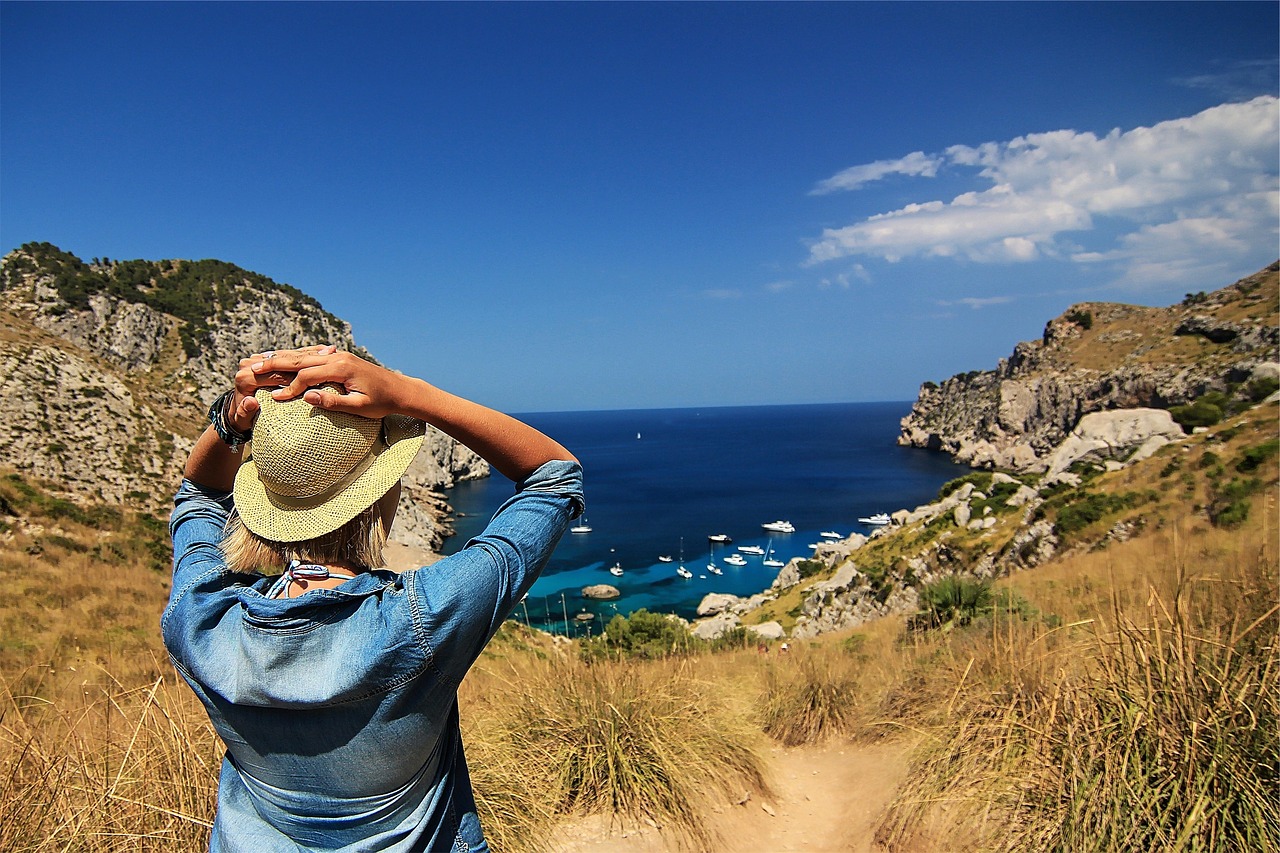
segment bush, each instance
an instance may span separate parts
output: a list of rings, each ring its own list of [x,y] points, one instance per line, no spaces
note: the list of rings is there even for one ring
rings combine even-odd
[[[794,653],[778,660],[766,671],[761,715],[762,728],[770,737],[787,746],[817,743],[834,736],[851,734],[854,730],[857,707],[859,663],[855,657],[814,649]]]
[[[976,471],[948,481],[939,489],[936,500],[941,501],[955,492],[967,483],[972,483],[975,489],[984,491],[990,487],[992,476],[991,472]]]
[[[1093,316],[1091,311],[1077,309],[1068,312],[1065,316],[1066,320],[1078,326],[1084,330],[1090,330],[1093,324]]]
[[[1197,427],[1208,427],[1220,422],[1223,416],[1223,409],[1201,399],[1187,405],[1175,406],[1169,409],[1171,416],[1183,429],[1188,431]]]
[[[1209,507],[1209,516],[1211,523],[1218,527],[1225,528],[1237,527],[1247,520],[1250,509],[1249,498],[1261,488],[1261,482],[1253,478],[1242,480],[1234,477],[1230,482],[1223,486],[1216,488],[1214,496]]]
[[[1250,400],[1255,403],[1260,402],[1280,389],[1280,380],[1271,377],[1267,377],[1251,381],[1247,387],[1247,394]]]
[[[913,627],[939,628],[948,629],[969,624],[980,615],[991,612],[993,599],[991,581],[957,575],[951,575],[922,587],[919,591],[919,598],[922,609],[918,619],[913,622]]]
[[[664,614],[652,613],[642,608],[625,617],[619,614],[610,620],[601,636],[581,642],[582,656],[589,661],[607,656],[654,659],[706,650],[708,643],[695,637],[678,621]]]
[[[606,663],[594,666],[552,661],[513,672],[498,701],[486,710],[492,718],[463,732],[474,767],[508,769],[492,781],[481,772],[475,780],[482,818],[493,813],[513,816],[527,824],[530,814],[547,808],[559,815],[600,813],[647,817],[700,850],[720,847],[706,819],[713,806],[753,791],[769,794],[763,763],[746,722],[684,667]],[[515,838],[496,838],[495,849],[528,847],[535,830],[516,827]]]
[[[1272,439],[1262,444],[1248,448],[1243,453],[1235,467],[1238,472],[1247,474],[1256,472],[1266,461],[1276,456],[1280,449],[1280,439]]]
[[[1135,492],[1116,494],[1086,493],[1080,493],[1076,499],[1060,507],[1055,522],[1055,529],[1061,537],[1077,532],[1108,515],[1135,507],[1154,496]]]

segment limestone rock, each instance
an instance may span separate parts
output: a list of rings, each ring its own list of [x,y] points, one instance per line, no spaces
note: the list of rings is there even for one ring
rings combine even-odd
[[[706,640],[714,640],[740,624],[740,618],[735,614],[725,612],[698,622],[692,629],[691,633],[698,638]]]
[[[1169,441],[1183,437],[1183,432],[1167,410],[1143,408],[1096,412],[1083,417],[1060,447],[1047,460],[1047,473],[1051,476],[1064,471],[1077,461],[1088,458],[1100,461],[1128,459],[1135,451],[1141,452],[1145,458]]]
[[[786,635],[784,630],[780,623],[776,621],[771,621],[756,625],[747,625],[745,629],[763,639],[774,640],[783,639]]]
[[[583,597],[594,600],[612,600],[620,598],[621,594],[617,588],[608,584],[598,584],[587,586],[581,589],[581,593]]]
[[[698,605],[696,612],[699,617],[713,616],[722,612],[740,602],[739,596],[721,593],[708,593]]]

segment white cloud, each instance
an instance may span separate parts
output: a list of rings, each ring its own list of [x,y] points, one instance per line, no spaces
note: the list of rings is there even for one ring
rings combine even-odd
[[[841,228],[828,229],[810,245],[810,264],[852,256],[873,256],[891,261],[920,256],[962,257],[977,262],[1018,262],[1050,257],[1085,263],[1120,263],[1127,279],[1135,284],[1155,275],[1163,258],[1183,258],[1165,265],[1171,273],[1184,275],[1191,257],[1227,259],[1277,245],[1276,154],[1280,141],[1277,98],[1265,95],[1245,103],[1225,104],[1188,117],[1126,131],[1114,130],[1104,136],[1068,130],[1026,135],[1006,142],[948,148],[941,159],[956,169],[974,169],[987,186],[944,201],[914,203]],[[818,186],[856,188],[894,164],[884,161],[845,170]],[[1082,253],[1067,243],[1071,232],[1103,232],[1116,231],[1114,248]],[[935,175],[938,159],[917,153],[900,160],[936,164],[913,174]]]
[[[856,189],[867,183],[881,179],[892,174],[932,177],[936,175],[937,169],[943,162],[942,158],[935,156],[927,156],[922,152],[917,151],[897,160],[884,160],[851,167],[817,184],[809,194],[820,195],[838,191]]]
[[[854,280],[869,284],[871,279],[869,274],[862,264],[854,264],[851,268],[844,272],[839,273],[831,277],[824,277],[819,282],[819,286],[824,289],[836,286],[846,290],[850,288]]]

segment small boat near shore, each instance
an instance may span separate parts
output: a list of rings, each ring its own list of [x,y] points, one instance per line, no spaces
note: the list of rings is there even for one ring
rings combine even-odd
[[[833,531],[823,531],[819,534],[822,538],[831,539],[839,539],[843,538],[841,534],[837,532]]]
[[[742,553],[760,556],[765,555],[765,549],[759,546],[753,545],[747,545],[745,546],[740,546],[736,549]]]
[[[592,532],[592,528],[584,517],[579,525],[577,525],[570,528],[570,533],[575,534],[586,534]]]
[[[621,563],[615,563],[609,570],[610,574],[619,577],[623,575],[624,571],[620,564]]]
[[[889,514],[881,512],[870,516],[860,517],[857,519],[859,523],[877,526],[887,525],[891,523],[891,519]]]
[[[692,572],[682,565],[677,568],[677,574],[681,577],[687,579],[692,578]]]

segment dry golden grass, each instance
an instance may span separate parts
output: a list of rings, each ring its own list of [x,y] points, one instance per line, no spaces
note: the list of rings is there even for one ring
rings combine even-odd
[[[558,817],[599,813],[651,819],[675,845],[715,850],[717,838],[707,818],[713,806],[754,794],[769,795],[758,732],[731,696],[724,696],[688,661],[583,663],[574,656],[553,656],[543,660],[508,660],[497,666],[482,666],[464,689],[470,723],[463,735],[478,773],[475,782],[495,846],[504,849],[525,849],[546,823]]]
[[[205,849],[212,820],[221,746],[193,694],[171,675],[144,686],[128,688],[105,677],[111,686],[76,682],[70,674],[36,681],[55,698],[41,698],[15,691],[10,681],[0,682],[0,849],[8,851],[73,850],[100,853],[123,850],[164,851]]]
[[[1099,552],[1085,554],[1015,579],[1036,606],[1071,619],[1057,627],[1014,619],[993,620],[984,637],[960,637],[938,650],[907,704],[930,711],[917,720],[931,738],[877,836],[891,850],[927,850],[944,836],[970,838],[974,850],[1275,850],[1280,844],[1280,813],[1274,793],[1280,776],[1276,530],[1269,524],[1234,533],[1199,527],[1190,535],[1176,527]],[[1257,503],[1275,500],[1273,490]]]

